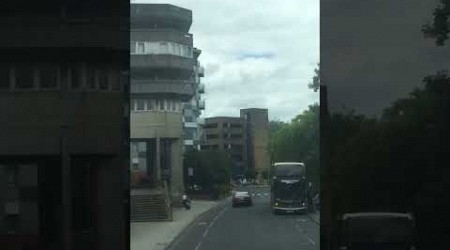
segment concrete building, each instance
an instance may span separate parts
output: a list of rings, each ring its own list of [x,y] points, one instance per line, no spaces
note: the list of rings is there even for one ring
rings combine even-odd
[[[268,109],[249,108],[251,109],[240,109],[240,117],[244,120],[244,124],[245,130],[244,135],[245,147],[244,160],[246,163],[248,168],[254,170],[258,174],[258,178],[261,178],[260,174],[265,170],[268,170],[270,163],[270,155],[268,151],[269,135],[269,128]]]
[[[243,152],[244,154],[244,124],[243,119],[236,117],[211,117],[205,119],[205,123],[203,126],[203,139],[201,147],[201,150],[221,151],[229,153],[234,163],[234,167],[232,170],[232,175],[238,175],[243,174],[245,166]]]
[[[128,25],[126,17],[120,23],[119,18],[128,16],[126,5],[118,6],[104,2],[106,8],[97,9],[80,19],[79,7],[92,10],[80,0],[75,11],[68,6],[63,7],[56,5],[46,6],[43,2],[35,12],[30,8],[23,12],[6,12],[2,13],[2,38],[0,42],[0,149],[0,249],[126,249],[128,242],[128,206],[127,199],[128,185],[127,150],[125,146],[128,142],[128,112],[127,73],[129,57],[128,52]]]
[[[197,96],[198,76],[196,66],[199,53],[193,46],[193,36],[189,32],[192,21],[192,11],[168,4],[131,4],[131,35],[130,39],[131,47],[131,141],[132,197],[132,220],[153,220],[146,210],[136,210],[141,206],[137,198],[154,195],[169,194],[161,204],[177,205],[184,190],[182,159],[184,141],[183,130],[187,126],[183,122],[183,103],[190,102]],[[170,210],[165,217],[170,218]]]
[[[194,87],[195,91],[194,97],[188,102],[183,104],[183,123],[184,127],[183,131],[184,147],[184,151],[190,148],[200,149],[201,124],[203,124],[203,120],[199,118],[201,111],[205,109],[205,101],[201,99],[201,94],[205,94],[205,85],[201,81],[201,77],[204,77],[204,68],[199,64],[198,58],[201,54],[201,50],[194,48],[194,57],[196,61],[194,67],[195,83]]]

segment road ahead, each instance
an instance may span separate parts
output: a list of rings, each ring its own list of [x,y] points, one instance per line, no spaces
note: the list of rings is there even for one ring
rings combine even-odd
[[[184,231],[170,249],[171,250],[264,250],[316,250],[320,249],[319,242],[319,226],[306,215],[276,215],[272,214],[269,203],[270,199],[269,188],[255,187],[241,188],[254,194],[252,207],[244,207],[232,208],[230,200],[203,215]]]

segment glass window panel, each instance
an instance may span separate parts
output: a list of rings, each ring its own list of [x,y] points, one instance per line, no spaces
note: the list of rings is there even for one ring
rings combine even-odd
[[[143,42],[138,42],[137,45],[138,46],[137,53],[140,54],[144,54],[145,50],[145,43]]]
[[[121,81],[121,76],[120,71],[116,70],[112,70],[110,76],[110,82],[111,90],[114,91],[119,91],[121,90],[120,79]]]
[[[15,71],[15,77],[16,81],[15,84],[15,88],[22,89],[29,89],[34,87],[34,69],[32,65],[30,64],[21,64],[16,66]]]
[[[109,74],[108,70],[104,69],[99,71],[99,86],[100,90],[109,90]]]
[[[164,100],[159,100],[159,110],[162,110],[160,111],[164,110]]]
[[[131,54],[135,54],[136,52],[136,42],[132,41],[130,44],[130,52]]]
[[[138,99],[136,100],[137,104],[137,110],[145,110],[145,100],[141,99]]]
[[[174,54],[174,43],[168,43],[169,49],[169,54]]]
[[[96,75],[97,73],[95,69],[91,67],[88,67],[87,70],[87,85],[89,89],[96,89],[97,87]]]
[[[70,69],[71,85],[71,89],[80,89],[82,85],[82,71],[80,67],[74,66]]]
[[[58,81],[58,69],[56,66],[50,65],[45,65],[41,67],[39,71],[40,75],[40,87],[44,89],[52,89],[57,87]]]
[[[0,89],[5,90],[9,89],[10,87],[10,69],[8,64],[3,63],[1,64],[0,65]]]
[[[163,54],[168,54],[168,46],[167,42],[161,42],[160,45],[160,53]]]

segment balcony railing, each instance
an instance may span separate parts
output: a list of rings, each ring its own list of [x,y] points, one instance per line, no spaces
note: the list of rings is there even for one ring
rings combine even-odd
[[[132,80],[130,88],[130,92],[133,94],[140,94],[147,93],[149,94],[154,93],[173,94],[184,95],[189,97],[193,96],[195,92],[194,85],[194,81],[167,80],[159,80],[148,79],[144,80]]]
[[[164,54],[138,54],[130,56],[130,62],[131,68],[175,68],[184,70],[193,71],[194,67],[194,62],[191,58],[187,58],[174,55]]]
[[[198,73],[200,77],[204,77],[204,67],[200,66],[198,69]]]
[[[199,108],[200,110],[204,110],[205,108],[205,100],[200,100],[199,103]]]
[[[199,93],[204,94],[205,92],[205,86],[202,82],[202,84],[199,84],[198,91],[199,89]]]

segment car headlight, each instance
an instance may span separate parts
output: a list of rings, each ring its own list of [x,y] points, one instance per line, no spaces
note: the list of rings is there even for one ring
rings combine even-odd
[[[275,206],[278,206],[278,203],[276,201]]]

